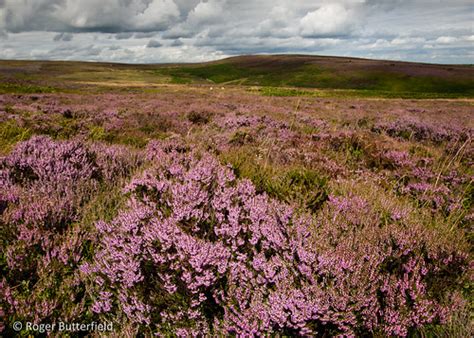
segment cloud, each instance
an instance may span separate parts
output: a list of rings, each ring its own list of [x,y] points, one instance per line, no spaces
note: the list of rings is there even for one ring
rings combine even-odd
[[[149,48],[158,48],[164,46],[161,43],[155,40],[150,40],[147,45],[146,47]]]
[[[177,47],[182,46],[185,44],[179,39],[175,39],[177,40],[172,40],[172,41],[169,45],[173,47]]]
[[[71,41],[73,39],[73,35],[71,33],[61,32],[63,33],[58,33],[58,34],[54,36],[53,41]]]
[[[349,10],[342,5],[337,3],[329,3],[322,6],[316,10],[308,13],[300,20],[301,28],[301,35],[309,37],[333,36],[350,34],[351,30],[354,25],[354,17],[350,10]]]
[[[156,35],[158,33],[154,32],[139,32],[134,34],[134,38],[141,39],[146,38],[150,38]]]
[[[474,6],[470,0],[452,0],[448,2],[431,2],[428,7],[425,0],[283,0],[103,0],[99,3],[95,0],[0,0],[0,58],[55,58],[133,62],[154,62],[180,60],[189,61],[208,60],[231,55],[257,53],[299,53],[386,58],[394,58],[417,61],[431,61],[434,54],[436,62],[474,63],[472,49],[472,13]]]
[[[108,32],[141,31],[164,30],[180,16],[179,9],[173,0],[102,0],[99,5],[96,0],[4,0],[4,10],[7,14],[0,17],[6,30],[13,32],[31,31],[38,30],[81,32],[85,31]]]
[[[424,38],[420,37],[398,37],[392,40],[391,40],[390,44],[394,46],[401,46],[409,44],[421,44],[425,42],[426,41]]]
[[[435,42],[437,43],[444,44],[450,44],[458,41],[458,38],[450,36],[440,36],[442,37],[438,37]]]
[[[256,35],[263,37],[267,36],[268,37],[272,36],[281,37],[288,37],[298,35],[298,28],[294,23],[298,21],[296,15],[291,9],[285,6],[274,6],[268,14],[266,19],[259,23],[254,33]]]
[[[119,40],[128,39],[132,37],[133,35],[133,33],[129,32],[121,32],[123,33],[119,33],[115,35],[115,39]]]
[[[187,22],[193,25],[212,24],[223,20],[224,6],[227,0],[208,0],[207,2],[202,1],[198,3],[196,7],[188,14]]]
[[[150,2],[150,3],[143,12],[137,14],[134,18],[132,25],[134,29],[143,30],[159,30],[164,29],[176,19],[179,17],[179,11],[176,5],[173,0],[155,0]]]

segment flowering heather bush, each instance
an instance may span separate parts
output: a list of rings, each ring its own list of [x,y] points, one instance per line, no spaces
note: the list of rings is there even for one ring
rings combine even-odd
[[[412,155],[406,151],[387,150],[376,155],[380,167],[391,170],[391,174],[396,180],[395,187],[398,193],[408,195],[414,198],[423,208],[427,208],[435,212],[441,211],[446,214],[460,209],[460,197],[465,189],[469,187],[469,182],[471,179],[467,173],[461,173],[455,169],[449,169],[448,165],[444,168],[438,169],[438,174],[433,170],[432,159],[424,157],[417,157]]]
[[[327,122],[323,120],[310,117],[311,116],[299,116],[298,118],[298,122],[311,128],[315,130],[319,130],[327,128],[328,126]]]
[[[410,222],[407,211],[394,208],[377,213],[361,197],[351,196],[347,197],[331,197],[326,209],[321,216],[321,224],[318,230],[316,248],[320,253],[318,274],[331,281],[331,287],[326,289],[342,314],[352,323],[362,320],[364,329],[359,333],[380,329],[385,335],[396,336],[407,336],[410,328],[418,327],[436,320],[445,320],[451,309],[443,302],[448,300],[449,291],[439,292],[451,282],[455,283],[456,278],[467,270],[467,256],[437,238],[436,231],[428,230],[422,225]]]
[[[83,214],[83,206],[103,188],[112,186],[112,180],[117,180],[128,175],[137,164],[135,156],[118,147],[105,148],[99,145],[89,146],[77,141],[56,142],[47,137],[38,136],[21,143],[7,156],[0,159],[0,215],[2,250],[2,284],[1,293],[6,311],[24,319],[33,320],[37,322],[53,316],[53,312],[64,304],[63,297],[67,296],[69,303],[75,299],[74,286],[69,284],[70,292],[61,294],[57,283],[61,281],[73,281],[71,269],[75,269],[82,257],[91,235],[87,228],[78,224]],[[55,314],[65,317],[69,315],[65,312]]]
[[[80,269],[90,280],[89,290],[94,301],[91,308],[93,312],[110,319],[126,320],[132,325],[164,334],[174,333],[181,336],[201,334],[225,334],[254,335],[275,333],[308,335],[315,334],[338,334],[353,335],[368,332],[390,335],[407,335],[410,329],[445,320],[456,304],[450,302],[451,289],[440,288],[440,283],[453,286],[467,268],[467,256],[448,245],[437,245],[437,232],[410,223],[404,213],[397,210],[388,210],[385,220],[361,197],[332,197],[316,225],[311,217],[296,214],[291,207],[257,194],[249,181],[236,179],[228,168],[222,166],[210,155],[187,151],[177,143],[152,143],[147,152],[154,166],[136,176],[124,191],[130,196],[128,207],[111,222],[98,222],[96,226],[100,235],[93,261],[84,263]]]
[[[406,139],[412,139],[417,141],[421,141],[425,140],[437,143],[454,140],[459,140],[464,141],[469,138],[472,138],[473,134],[472,130],[467,128],[462,128],[458,126],[447,126],[436,123],[423,122],[417,119],[405,117],[392,122],[383,122],[376,124],[373,128],[374,131],[379,132],[384,131],[389,135],[399,137]]]
[[[230,114],[222,117],[216,121],[218,126],[228,132],[232,133],[230,141],[235,143],[235,140],[244,135],[248,135],[253,139],[267,140],[272,139],[273,142],[286,142],[291,140],[296,134],[290,129],[290,125],[284,121],[278,121],[272,118],[266,116],[246,115],[242,115]],[[242,141],[237,143],[242,144]]]

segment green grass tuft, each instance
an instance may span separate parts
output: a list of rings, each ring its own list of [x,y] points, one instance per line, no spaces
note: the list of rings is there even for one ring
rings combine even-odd
[[[281,167],[271,166],[254,160],[251,152],[239,150],[221,155],[221,159],[223,163],[230,163],[237,177],[250,179],[255,186],[258,193],[265,193],[270,196],[289,203],[294,203],[303,209],[313,212],[317,212],[328,198],[328,179],[319,172],[303,167]]]
[[[23,127],[19,125],[13,120],[9,120],[0,123],[0,153],[6,153],[18,142],[26,140],[30,138],[32,134],[31,130],[27,128]]]

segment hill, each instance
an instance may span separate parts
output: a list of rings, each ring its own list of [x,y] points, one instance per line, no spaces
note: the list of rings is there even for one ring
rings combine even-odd
[[[245,56],[229,58],[221,61],[203,64],[185,66],[181,65],[159,69],[159,73],[171,75],[174,82],[197,82],[205,80],[217,83],[282,87],[281,86],[316,88],[369,90],[375,90],[403,92],[461,93],[470,95],[474,94],[474,68],[470,66],[441,65],[359,59],[351,58],[311,56],[297,55],[277,55],[273,56]]]
[[[213,62],[190,64],[143,64],[139,65],[127,64],[56,61],[0,61],[0,92],[23,91],[24,87],[31,91],[48,91],[47,88],[79,88],[84,85],[143,87],[164,84],[215,84],[231,86],[293,87],[311,89],[357,91],[361,94],[377,95],[428,94],[458,97],[474,97],[474,67],[467,65],[443,65],[337,57],[298,55],[257,55],[233,57]],[[278,95],[286,92],[272,91]]]

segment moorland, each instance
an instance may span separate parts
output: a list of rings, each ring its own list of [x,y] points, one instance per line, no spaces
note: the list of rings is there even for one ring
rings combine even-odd
[[[117,335],[217,335],[418,336],[467,337],[472,335],[472,227],[474,219],[474,145],[474,67],[467,65],[441,65],[334,57],[295,55],[261,55],[236,57],[202,64],[151,64],[141,65],[61,61],[0,61],[0,307],[3,335],[15,334],[11,325],[16,321],[41,323],[66,322],[111,322]],[[35,334],[24,329],[19,334]]]

